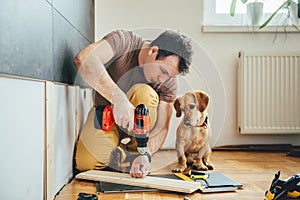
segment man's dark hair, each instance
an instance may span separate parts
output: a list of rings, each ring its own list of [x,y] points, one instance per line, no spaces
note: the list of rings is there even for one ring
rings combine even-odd
[[[188,37],[178,32],[173,31],[171,30],[167,30],[159,35],[158,37],[151,42],[150,46],[158,46],[159,50],[156,59],[161,59],[161,58],[173,55],[179,56],[180,59],[179,64],[179,72],[183,74],[188,73],[189,71],[189,66],[191,63],[191,59],[193,52],[192,48],[191,41]]]

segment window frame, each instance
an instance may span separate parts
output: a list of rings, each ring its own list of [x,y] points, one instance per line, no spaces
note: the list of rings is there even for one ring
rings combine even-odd
[[[263,28],[264,29],[259,29],[259,25],[249,25],[247,22],[247,17],[246,13],[236,13],[233,18],[229,13],[229,7],[228,9],[228,13],[216,13],[216,0],[203,0],[203,23],[202,28],[203,32],[299,32],[293,25],[283,25],[280,20],[286,13],[279,14],[274,17],[267,27]],[[272,14],[270,13],[264,13],[263,15],[261,24]],[[300,30],[300,26],[298,23],[297,26]]]

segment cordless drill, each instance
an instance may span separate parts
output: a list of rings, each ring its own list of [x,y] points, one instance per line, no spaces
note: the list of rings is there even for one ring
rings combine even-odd
[[[137,149],[139,154],[146,154],[147,152],[147,144],[149,137],[149,111],[145,104],[139,104],[135,109],[134,122],[134,126],[133,133],[138,145]],[[110,105],[108,106],[97,106],[96,109],[96,113],[95,122],[94,124],[95,128],[100,129],[107,132],[111,130],[114,124],[113,109],[114,108]]]
[[[147,144],[149,137],[149,112],[147,107],[143,104],[139,104],[136,108],[135,110],[134,125],[133,133],[138,145],[137,146],[137,150],[139,154],[146,154],[147,152]]]

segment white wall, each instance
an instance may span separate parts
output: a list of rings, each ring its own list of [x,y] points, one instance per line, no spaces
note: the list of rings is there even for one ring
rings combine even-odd
[[[99,0],[94,2],[96,3],[96,17],[95,21],[96,25],[96,40],[100,39],[104,34],[116,29],[137,29],[149,27],[169,28],[178,30],[190,36],[199,46],[203,47],[214,62],[224,84],[224,89],[225,97],[224,101],[225,111],[214,109],[214,117],[210,120],[212,121],[220,115],[224,117],[224,124],[221,130],[214,132],[214,125],[213,128],[214,140],[212,144],[216,146],[234,144],[284,144],[289,143],[295,145],[300,145],[300,135],[240,135],[237,131],[237,55],[240,50],[249,51],[256,50],[265,51],[286,51],[300,51],[300,33],[289,33],[286,38],[285,32],[278,34],[277,39],[274,43],[275,33],[202,33],[203,6],[203,2],[199,0],[179,1],[181,0],[154,0],[150,1],[138,0],[129,0],[125,1],[119,0]],[[174,141],[174,126],[166,142],[165,147],[172,146]],[[211,76],[205,78],[209,79],[213,79],[217,77]],[[216,107],[221,105],[213,105]]]
[[[24,199],[39,200],[43,199],[44,167],[44,145],[45,132],[44,115],[45,111],[44,104],[44,99],[45,95],[44,90],[44,82],[22,80],[20,79],[12,79],[4,77],[0,77],[0,89],[1,93],[0,104],[0,156],[1,160],[0,171],[1,181],[0,185],[1,189],[1,199]]]
[[[46,121],[47,143],[47,195],[48,199],[52,199],[61,189],[66,184],[70,181],[73,176],[73,162],[76,142],[80,131],[86,119],[87,114],[91,106],[90,95],[90,89],[86,88],[81,88],[78,86],[74,86],[46,81],[46,115],[47,123]]]
[[[91,89],[46,81],[19,77],[0,74],[0,90],[2,95],[0,99],[0,134],[1,138],[0,143],[0,157],[2,161],[0,167],[0,174],[2,178],[1,191],[1,196],[4,199],[27,199],[38,200],[47,199],[52,200],[57,193],[73,176],[73,162],[75,143],[79,133],[86,119],[89,110],[91,106]]]

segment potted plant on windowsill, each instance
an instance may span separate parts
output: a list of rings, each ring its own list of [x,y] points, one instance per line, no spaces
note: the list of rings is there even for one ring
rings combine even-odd
[[[254,25],[258,25],[260,22],[262,18],[263,14],[263,2],[258,0],[241,0],[241,2],[247,6],[247,16],[248,24]],[[237,0],[232,0],[230,7],[230,16],[232,16],[232,18],[235,14],[235,11]]]
[[[297,26],[294,24],[297,24],[297,21],[299,21],[300,15],[300,0],[294,1],[296,0],[287,0],[283,2],[270,16],[259,28],[260,29],[261,29],[267,26],[271,21],[274,17],[275,16],[279,13],[279,11],[286,9],[287,11],[287,16],[286,20],[291,19],[292,23],[293,26],[298,30],[299,30]]]
[[[233,16],[235,15],[235,12],[237,0],[232,0],[230,7],[230,16],[234,17]],[[242,0],[240,1],[244,4],[246,4],[248,0]]]

